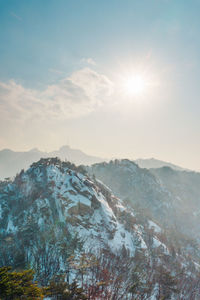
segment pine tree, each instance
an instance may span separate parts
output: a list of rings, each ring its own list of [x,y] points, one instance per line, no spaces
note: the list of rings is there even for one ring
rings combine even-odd
[[[42,293],[42,289],[38,287],[36,283],[33,282],[34,272],[33,270],[27,270],[20,272],[11,272],[11,268],[9,267],[3,267],[1,268],[0,269],[0,291],[1,299],[18,299],[22,296],[25,296],[27,300],[30,299],[42,299],[43,297]]]

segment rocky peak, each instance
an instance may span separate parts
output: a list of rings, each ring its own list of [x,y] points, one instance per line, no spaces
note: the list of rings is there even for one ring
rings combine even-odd
[[[46,284],[54,274],[65,273],[69,271],[69,259],[72,255],[76,258],[80,257],[81,253],[91,253],[101,260],[105,257],[102,253],[107,255],[110,268],[114,268],[116,274],[120,274],[120,269],[127,263],[126,271],[123,276],[124,280],[122,289],[128,286],[131,271],[139,257],[141,262],[149,268],[162,265],[171,272],[175,272],[178,265],[182,264],[189,270],[193,267],[193,272],[197,272],[198,266],[195,261],[188,264],[187,253],[179,249],[179,255],[176,245],[172,245],[172,241],[167,237],[161,224],[153,219],[149,219],[134,209],[126,202],[115,196],[109,187],[94,177],[89,176],[84,169],[69,162],[64,162],[57,158],[46,158],[32,164],[28,171],[21,171],[13,181],[0,182],[0,265],[10,265],[21,268],[30,265],[36,270],[36,277],[42,284]],[[103,165],[100,168],[114,167],[115,176],[121,176],[122,181],[130,183],[129,179],[121,175],[133,173],[132,181],[140,174],[139,179],[143,178],[137,166],[126,160]],[[72,278],[77,273],[76,268],[71,273]],[[127,170],[122,173],[122,165]],[[156,285],[156,276],[153,281]],[[152,276],[156,275],[155,270]]]

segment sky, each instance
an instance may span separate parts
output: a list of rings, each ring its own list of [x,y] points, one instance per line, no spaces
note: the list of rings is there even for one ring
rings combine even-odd
[[[134,159],[152,157],[171,162],[190,169],[200,170],[200,83],[200,0],[39,0],[0,0],[0,149],[7,148],[18,151],[36,147],[42,150],[49,151],[57,149],[61,146],[67,144],[74,148],[78,148],[87,153],[107,158],[117,157]]]

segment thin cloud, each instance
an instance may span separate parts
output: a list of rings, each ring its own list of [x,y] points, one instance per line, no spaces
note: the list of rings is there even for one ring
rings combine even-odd
[[[22,21],[22,18],[18,15],[13,12],[10,12],[10,15],[15,18],[19,21]]]
[[[100,106],[103,105],[110,96],[112,92],[112,83],[106,76],[88,68],[84,68],[73,73],[70,76],[63,79],[54,84],[47,86],[42,92],[34,89],[28,89],[12,80],[5,83],[0,81],[0,99],[1,121],[10,122],[17,122],[22,123],[28,120],[63,120],[80,117],[81,116],[89,113],[95,110]]]
[[[86,63],[90,65],[95,66],[96,64],[96,62],[91,58],[82,58],[81,62]]]

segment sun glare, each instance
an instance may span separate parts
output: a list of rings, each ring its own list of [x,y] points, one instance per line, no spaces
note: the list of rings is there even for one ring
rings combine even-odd
[[[145,91],[147,87],[147,83],[145,79],[145,78],[140,75],[134,75],[136,76],[132,76],[125,80],[124,83],[123,88],[124,86],[124,91],[127,95],[131,96],[143,94]]]

